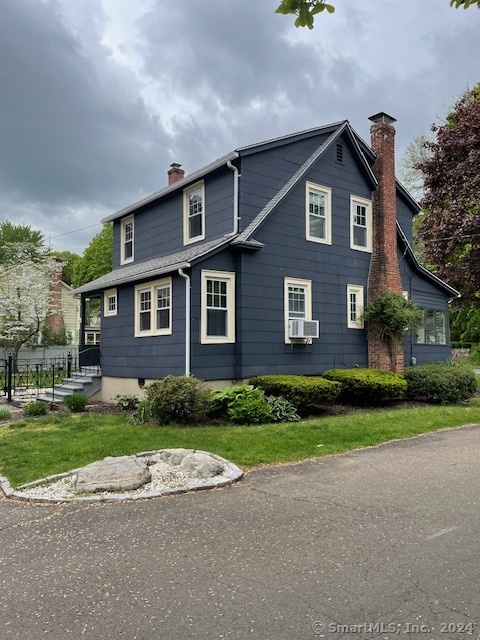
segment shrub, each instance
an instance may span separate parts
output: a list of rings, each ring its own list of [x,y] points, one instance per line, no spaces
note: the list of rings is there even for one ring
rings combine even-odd
[[[374,369],[347,369],[343,370],[329,370],[323,373],[324,378],[341,383],[341,392],[339,398],[342,403],[353,405],[375,405],[382,404],[389,401],[403,399],[405,396],[407,388],[407,383],[401,375],[392,372]]]
[[[146,398],[150,408],[152,418],[159,424],[163,425],[172,422],[184,424],[195,422],[203,418],[211,405],[211,389],[203,382],[193,377],[169,375],[163,379],[155,381],[146,387]]]
[[[129,416],[127,420],[131,423],[137,425],[142,425],[147,424],[151,417],[150,407],[147,400],[143,400],[138,403],[136,411]]]
[[[298,414],[294,405],[290,402],[281,396],[268,396],[266,400],[270,408],[273,422],[295,422],[300,420],[300,416]]]
[[[0,407],[0,420],[9,420],[12,416],[10,409],[6,407]]]
[[[227,417],[228,415],[228,410],[239,397],[244,397],[250,394],[255,394],[255,389],[253,385],[242,384],[244,385],[235,385],[212,391],[212,408],[214,413],[218,416]]]
[[[36,401],[27,404],[23,406],[23,412],[28,416],[38,416],[47,414],[47,406],[44,402],[40,401]]]
[[[237,394],[236,398],[230,405],[228,409],[228,416],[231,421],[238,424],[260,424],[273,421],[273,417],[271,408],[265,397],[264,391],[260,389],[253,389],[245,392]]]
[[[472,345],[469,356],[468,361],[472,364],[476,365],[480,365],[480,346],[476,345]]]
[[[407,382],[407,398],[414,400],[439,404],[457,403],[471,398],[476,393],[476,377],[471,368],[462,363],[434,363],[407,368],[403,374]]]
[[[138,394],[116,394],[114,397],[115,403],[120,406],[125,410],[131,410],[136,409],[139,404],[140,400]]]
[[[72,412],[83,412],[88,402],[87,398],[84,395],[77,393],[70,395],[64,397],[63,402],[68,408]]]
[[[320,377],[312,377],[292,375],[263,375],[251,378],[250,383],[259,387],[264,390],[266,394],[276,396],[281,396],[293,404],[303,415],[308,414],[308,405],[327,405],[335,403],[342,387],[339,383],[330,381]]]

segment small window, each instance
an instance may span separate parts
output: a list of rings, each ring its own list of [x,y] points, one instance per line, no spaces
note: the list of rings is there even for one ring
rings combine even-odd
[[[352,249],[371,252],[372,234],[372,208],[371,201],[366,199],[352,196],[351,199],[351,240],[350,245]]]
[[[201,343],[235,343],[235,274],[231,272],[204,271],[202,273],[202,320]]]
[[[306,236],[307,240],[320,243],[331,244],[331,189],[308,182],[306,184]]]
[[[343,163],[343,146],[341,143],[337,143],[336,146],[336,162],[341,163]]]
[[[134,220],[133,215],[121,221],[121,264],[132,262],[134,258]]]
[[[354,285],[347,285],[347,324],[348,328],[357,329],[364,329],[364,323],[362,315],[364,304],[364,289],[362,286]]]
[[[85,332],[85,345],[94,346],[98,346],[100,343],[100,332],[95,332],[87,331],[89,332]]]
[[[117,289],[112,289],[104,292],[104,316],[108,317],[109,316],[113,316],[117,315],[117,308],[118,304],[117,297]]]
[[[184,190],[184,245],[205,239],[205,203],[204,182],[202,181]]]
[[[140,285],[135,287],[135,337],[141,337],[155,335],[169,335],[172,331],[171,313],[172,309],[171,299],[172,295],[172,287],[171,278],[166,279]]]
[[[284,278],[284,309],[285,343],[291,343],[289,336],[289,320],[299,319],[312,320],[312,293],[311,295],[312,284],[310,280]]]
[[[415,327],[414,335],[416,344],[437,345],[445,345],[447,338],[447,325],[446,312],[441,310],[427,309],[422,309],[422,314]]]

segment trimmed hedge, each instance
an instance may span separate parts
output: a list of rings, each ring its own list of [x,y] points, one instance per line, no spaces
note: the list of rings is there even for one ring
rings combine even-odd
[[[335,370],[328,370],[322,374],[327,380],[339,382],[342,385],[339,400],[345,404],[356,405],[376,405],[395,400],[400,400],[405,397],[407,389],[407,383],[401,375],[391,372],[374,369],[358,369]]]
[[[462,363],[436,364],[432,363],[408,368],[404,371],[404,376],[407,382],[407,395],[408,399],[437,404],[445,404],[458,403],[472,397],[476,391],[476,377],[471,368]]]
[[[281,396],[294,405],[301,414],[305,414],[306,407],[309,405],[327,405],[335,403],[339,395],[341,389],[341,385],[335,382],[328,381],[321,377],[312,377],[296,375],[262,375],[250,379],[250,383],[264,390],[267,395],[276,396]]]

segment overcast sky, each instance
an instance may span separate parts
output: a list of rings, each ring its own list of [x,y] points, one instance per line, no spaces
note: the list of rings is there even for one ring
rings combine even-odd
[[[100,219],[166,186],[168,164],[179,161],[188,174],[236,147],[346,118],[363,138],[369,142],[369,116],[383,110],[397,118],[397,159],[413,136],[427,132],[439,113],[462,91],[480,80],[480,12],[475,6],[466,11],[451,9],[448,0],[333,0],[337,12],[317,16],[314,31],[294,28],[293,18],[274,14],[278,0],[0,0],[0,219],[39,228],[55,249],[81,252],[100,228]]]

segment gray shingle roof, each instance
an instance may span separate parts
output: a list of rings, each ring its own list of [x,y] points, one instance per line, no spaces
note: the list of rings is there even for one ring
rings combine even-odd
[[[134,263],[121,267],[74,290],[71,294],[77,294],[103,290],[126,283],[157,276],[171,272],[179,268],[184,268],[190,266],[190,262],[205,256],[211,252],[222,246],[230,244],[231,238],[222,238],[189,247],[182,251],[143,262]]]

